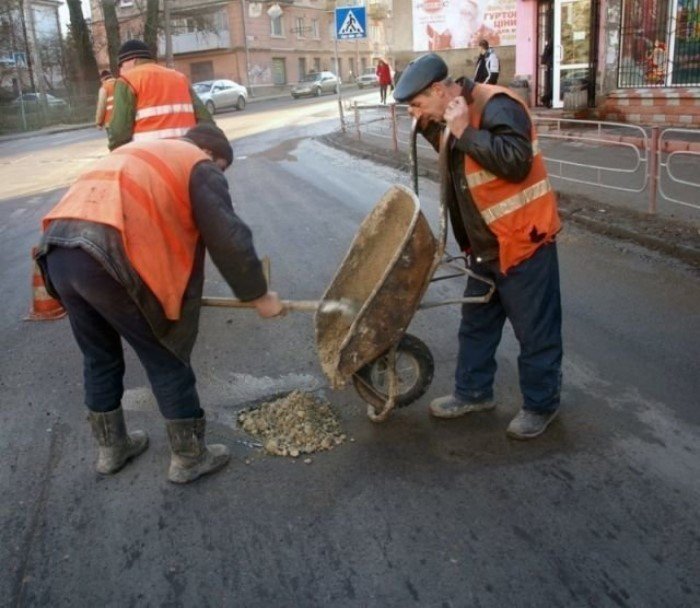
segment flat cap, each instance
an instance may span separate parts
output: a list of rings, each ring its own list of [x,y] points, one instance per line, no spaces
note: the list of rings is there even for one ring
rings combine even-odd
[[[448,69],[447,65],[441,57],[434,53],[430,53],[421,56],[410,62],[402,74],[396,87],[393,93],[394,99],[398,102],[407,102],[433,83],[444,80],[448,75]]]

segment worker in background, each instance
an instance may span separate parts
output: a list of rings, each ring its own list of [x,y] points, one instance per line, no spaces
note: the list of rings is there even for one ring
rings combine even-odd
[[[138,40],[129,40],[121,46],[118,54],[119,74],[114,93],[114,110],[108,131],[109,137],[109,149],[113,150],[131,141],[182,137],[189,128],[200,122],[214,123],[213,119],[190,86],[186,77],[181,72],[158,65],[146,44]]]
[[[477,60],[475,73],[474,82],[479,83],[491,84],[495,85],[498,81],[500,68],[499,60],[495,52],[486,39],[481,39],[479,42],[480,53]]]
[[[450,132],[446,144],[449,163],[443,185],[455,238],[467,257],[470,270],[495,282],[495,292],[488,303],[463,304],[454,390],[451,394],[431,401],[429,412],[437,418],[452,418],[495,408],[493,385],[497,366],[495,356],[507,318],[521,347],[518,362],[522,407],[507,427],[507,436],[518,439],[532,439],[542,434],[558,414],[560,403],[562,348],[562,320],[556,236],[561,227],[556,202],[529,112],[521,100],[506,88],[450,79],[446,63],[435,53],[420,56],[408,65],[393,94],[397,102],[409,104],[409,114],[418,121],[419,130],[437,150],[445,125]],[[468,278],[464,297],[483,295],[483,282]]]
[[[102,70],[100,74],[101,86],[99,90],[98,97],[95,120],[96,127],[101,129],[109,125],[113,111],[114,99],[114,91],[116,80],[109,70]]]
[[[233,151],[223,132],[214,125],[200,124],[187,131],[184,138],[141,141],[122,146],[87,169],[43,220],[44,233],[36,256],[49,293],[60,300],[68,314],[73,334],[83,355],[85,400],[98,449],[97,472],[112,475],[147,448],[148,436],[142,431],[127,433],[122,406],[124,366],[122,339],[129,343],[143,364],[160,410],[165,419],[171,451],[168,479],[175,483],[187,483],[223,467],[229,460],[229,449],[223,445],[205,445],[205,413],[201,407],[189,358],[197,336],[204,275],[205,249],[239,300],[253,303],[260,317],[269,318],[284,312],[277,294],[270,292],[254,247],[250,230],[234,211],[223,171],[232,163]]]

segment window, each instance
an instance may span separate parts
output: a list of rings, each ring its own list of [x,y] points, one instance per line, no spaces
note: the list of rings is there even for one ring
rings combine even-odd
[[[298,72],[299,80],[302,80],[306,74],[306,59],[302,57],[298,59]]]
[[[313,60],[314,67],[314,71],[316,72],[320,72],[321,70],[321,61],[319,57],[315,57]]]
[[[280,17],[275,18],[271,18],[270,22],[271,26],[271,36],[276,37],[283,37],[283,15],[278,16]]]
[[[319,23],[318,19],[312,19],[311,24],[311,34],[312,38],[316,39],[320,39],[320,34]]]
[[[305,38],[306,35],[305,31],[305,27],[304,23],[305,23],[304,17],[295,17],[295,26],[294,30],[298,38]]]
[[[620,49],[619,87],[685,86],[700,84],[700,0],[625,0],[623,4]]]

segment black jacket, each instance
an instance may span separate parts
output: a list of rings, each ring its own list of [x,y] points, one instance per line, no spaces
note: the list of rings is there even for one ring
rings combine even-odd
[[[470,251],[484,260],[497,259],[498,251],[496,237],[487,226],[473,201],[467,185],[464,169],[464,154],[468,155],[481,166],[501,178],[514,183],[522,182],[531,170],[533,158],[531,135],[531,122],[527,110],[518,102],[506,95],[496,95],[486,105],[479,128],[467,127],[459,139],[450,136],[450,164],[449,183],[443,185],[455,237],[462,251]],[[439,143],[444,123],[431,123],[422,133],[438,152]],[[473,102],[472,91],[475,86],[480,86],[467,78],[457,82],[462,85],[462,95],[470,106]]]

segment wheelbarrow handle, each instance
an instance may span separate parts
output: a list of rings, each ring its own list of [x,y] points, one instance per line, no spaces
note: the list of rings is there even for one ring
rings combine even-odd
[[[200,302],[204,306],[216,307],[237,308],[251,309],[255,308],[254,302],[243,302],[234,298],[212,297],[203,297]],[[315,312],[319,309],[320,302],[311,300],[281,300],[281,304],[286,310],[293,311]]]

